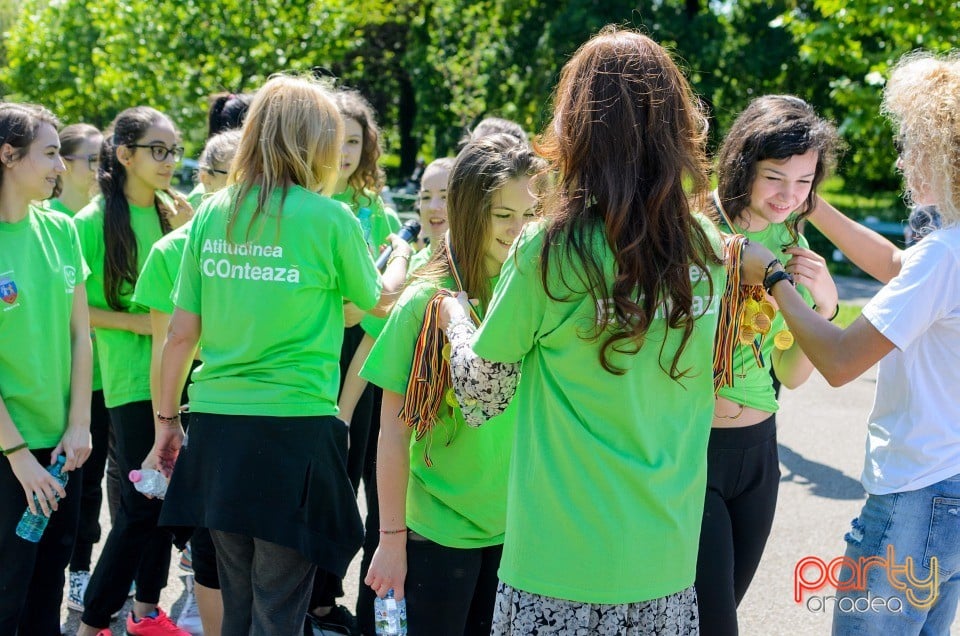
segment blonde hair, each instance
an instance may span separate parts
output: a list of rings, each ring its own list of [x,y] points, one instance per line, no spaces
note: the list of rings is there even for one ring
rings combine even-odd
[[[230,236],[242,201],[255,185],[261,185],[256,208],[247,229],[247,235],[259,216],[263,213],[274,190],[281,189],[280,211],[290,186],[295,185],[327,195],[332,193],[337,179],[343,135],[343,123],[329,91],[323,84],[310,78],[279,75],[270,79],[256,94],[244,123],[243,134],[228,176],[228,184],[239,184],[227,232]]]
[[[960,221],[960,105],[960,54],[954,53],[940,57],[924,52],[905,55],[894,68],[884,92],[883,110],[896,125],[903,148],[901,157],[905,179],[910,187],[928,192],[937,208],[946,224]]]

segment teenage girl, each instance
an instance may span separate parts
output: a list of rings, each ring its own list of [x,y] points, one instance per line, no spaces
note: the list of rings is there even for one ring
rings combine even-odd
[[[162,349],[171,317],[175,308],[171,299],[191,224],[189,223],[160,238],[153,246],[138,279],[133,298],[134,302],[149,309],[153,337],[150,374],[151,394],[155,403],[159,401],[161,384],[160,369]],[[215,550],[207,528],[197,528],[190,539],[192,568],[194,579],[193,590],[203,627],[202,632],[208,636],[217,636],[221,630],[223,607],[217,570]],[[232,130],[215,135],[208,140],[201,155],[201,179],[209,196],[226,186],[226,178],[220,179],[218,174],[207,172],[208,168],[229,169],[237,150],[241,137],[240,131]],[[185,606],[177,625],[186,628],[184,617],[189,606]]]
[[[65,567],[71,557],[81,507],[82,467],[91,452],[89,428],[91,383],[91,347],[84,280],[89,272],[82,257],[77,233],[68,216],[35,208],[29,203],[49,198],[64,169],[57,132],[58,122],[49,111],[37,106],[4,103],[0,107],[0,333],[4,334],[0,355],[0,579],[0,634],[58,635]],[[28,542],[16,535],[16,527],[26,508],[51,518],[39,543]],[[64,489],[45,469],[63,455],[69,479]]]
[[[395,308],[361,372],[366,379],[384,389],[377,467],[380,514],[379,543],[365,581],[381,597],[392,588],[397,598],[406,598],[410,633],[489,635],[505,526],[507,479],[514,428],[514,413],[506,413],[481,428],[466,428],[459,408],[443,403],[413,441],[409,415],[421,407],[407,391],[416,349],[432,297],[441,289],[463,290],[481,302],[475,307],[480,317],[487,306],[509,248],[525,223],[535,218],[538,200],[530,180],[545,167],[528,145],[501,133],[470,143],[460,152],[452,171],[449,194],[449,235],[437,241],[433,258],[417,272]]]
[[[492,300],[478,331],[463,306],[451,298],[443,302],[454,382],[467,422],[482,424],[514,398],[517,423],[508,482],[506,529],[492,634],[530,634],[547,625],[552,633],[696,634],[698,624],[694,581],[706,472],[706,448],[713,411],[712,360],[719,299],[726,280],[719,257],[720,237],[710,220],[694,215],[686,190],[704,194],[708,182],[704,155],[705,123],[689,85],[667,52],[645,35],[609,27],[582,46],[563,69],[555,97],[555,111],[540,147],[557,171],[556,190],[545,202],[545,223],[528,225],[507,257]]]
[[[738,343],[732,357],[733,385],[719,388],[708,450],[708,479],[697,569],[697,592],[702,634],[728,635],[737,633],[736,611],[758,566],[773,522],[780,476],[775,417],[778,405],[770,372],[771,368],[785,387],[794,389],[808,379],[814,367],[791,337],[782,319],[771,302],[764,317],[772,319],[759,347],[758,357],[753,344]],[[746,235],[750,241],[765,245],[799,273],[800,290],[819,313],[830,319],[837,310],[837,291],[822,257],[811,251],[797,226],[815,205],[817,189],[834,161],[838,138],[835,128],[817,116],[808,104],[793,96],[765,96],[753,100],[733,124],[721,148],[717,163],[718,185],[713,204],[722,231]]]
[[[111,522],[115,519],[119,503],[119,477],[114,436],[109,423],[109,416],[104,403],[99,362],[94,346],[93,353],[93,391],[91,401],[91,430],[92,452],[84,467],[79,526],[69,569],[68,608],[83,611],[83,598],[90,576],[92,548],[102,538],[99,518],[103,494],[101,486],[106,468],[108,505]],[[66,169],[59,179],[53,197],[44,201],[44,207],[72,216],[89,203],[97,186],[96,177],[103,136],[97,128],[87,124],[74,124],[64,127],[59,133],[61,153]]]
[[[164,524],[210,528],[215,546],[224,602],[223,634],[300,635],[317,566],[341,577],[361,541],[362,527],[346,468],[346,426],[335,417],[345,297],[364,310],[383,311],[381,285],[358,223],[348,208],[320,193],[332,193],[344,126],[327,90],[310,80],[281,76],[269,80],[253,101],[230,175],[231,186],[205,201],[190,230],[174,301],[176,306],[163,349],[161,391],[156,418],[156,443],[143,465],[173,471],[163,511]],[[179,395],[203,331],[203,362],[193,375],[190,390],[191,424],[188,444],[179,423]],[[237,322],[236,308],[254,302],[257,320]],[[392,246],[403,256],[410,248],[394,237]],[[401,259],[387,269],[404,271]]]
[[[435,160],[426,166],[423,173],[417,200],[417,207],[421,225],[419,240],[425,247],[416,253],[410,262],[410,271],[414,271],[419,266],[426,263],[432,254],[431,244],[439,239],[448,230],[447,207],[446,201],[447,197],[449,176],[455,159],[447,156]]]
[[[158,195],[169,188],[174,166],[184,153],[176,130],[168,117],[149,107],[136,107],[121,112],[107,131],[102,148],[98,179],[102,195],[81,211],[75,219],[85,257],[92,270],[89,303],[102,370],[104,395],[117,441],[118,461],[121,477],[141,464],[153,441],[153,411],[150,390],[151,325],[146,309],[132,302],[131,295],[151,246],[177,222],[183,224],[189,215],[188,205]],[[111,615],[122,608],[133,580],[137,581],[134,611],[126,618],[127,633],[139,634],[166,627],[181,634],[157,604],[167,581],[172,536],[156,526],[162,502],[139,495],[127,478],[121,478],[121,507],[85,593],[80,636],[90,636],[109,625]]]

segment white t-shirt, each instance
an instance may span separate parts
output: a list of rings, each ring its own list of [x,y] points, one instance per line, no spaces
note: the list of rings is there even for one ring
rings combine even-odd
[[[880,361],[874,406],[870,416],[862,481],[867,493],[879,495],[920,489],[960,473],[960,225],[932,232],[919,243],[905,251],[900,273],[873,298],[863,310],[864,317],[897,347]]]

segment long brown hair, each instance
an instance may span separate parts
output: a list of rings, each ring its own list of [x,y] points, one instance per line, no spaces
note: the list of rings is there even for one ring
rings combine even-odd
[[[687,373],[677,366],[695,325],[690,268],[696,266],[706,274],[708,260],[718,262],[707,235],[695,217],[683,185],[687,183],[701,197],[708,185],[705,151],[706,121],[688,83],[667,52],[648,37],[634,31],[609,27],[583,45],[564,67],[554,100],[554,114],[537,149],[557,168],[559,180],[555,198],[546,211],[550,218],[542,250],[542,283],[549,297],[560,302],[577,293],[588,293],[598,305],[610,303],[611,312],[599,312],[596,331],[583,337],[597,340],[604,337],[599,357],[604,370],[616,375],[625,372],[611,361],[614,352],[633,354],[641,349],[658,308],[666,307],[668,328],[682,330],[682,341],[669,364],[660,366],[676,381]],[[615,260],[613,281],[604,276],[603,259],[595,250],[592,238],[599,227]],[[557,268],[564,291],[549,289],[549,268]],[[573,275],[560,269],[560,263],[574,261]]]
[[[546,169],[546,162],[535,155],[529,145],[508,134],[501,133],[485,137],[467,144],[457,156],[449,180],[447,199],[450,245],[466,292],[473,298],[479,299],[484,308],[491,298],[490,277],[485,268],[485,256],[491,232],[491,211],[495,194],[512,179],[536,175]],[[452,267],[446,253],[446,238],[441,238],[430,262],[417,272],[416,278],[440,281],[450,275]]]
[[[764,160],[784,160],[796,155],[801,155],[815,148],[818,158],[809,193],[799,214],[792,216],[786,225],[795,245],[798,239],[800,222],[813,211],[816,204],[817,188],[835,163],[840,141],[836,129],[827,121],[817,116],[812,106],[797,97],[786,95],[768,95],[754,99],[736,119],[722,144],[717,160],[718,194],[724,210],[731,220],[741,217],[750,204],[750,195],[756,175],[757,163]]]
[[[360,125],[362,132],[362,146],[357,168],[348,180],[348,185],[354,188],[353,202],[358,203],[365,189],[378,194],[385,181],[385,175],[378,163],[382,152],[380,144],[380,133],[372,106],[357,90],[341,89],[334,93],[333,98],[342,118],[355,120]]]

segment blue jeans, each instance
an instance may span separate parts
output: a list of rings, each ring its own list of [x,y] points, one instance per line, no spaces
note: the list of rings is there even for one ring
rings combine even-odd
[[[833,636],[866,635],[900,636],[909,634],[938,635],[949,634],[960,597],[960,474],[920,490],[868,497],[859,518],[855,519],[845,538],[847,542],[846,556],[858,565],[856,573],[847,565],[839,570],[838,581],[857,583],[856,577],[862,575],[861,581],[851,589],[838,592],[833,618]]]

